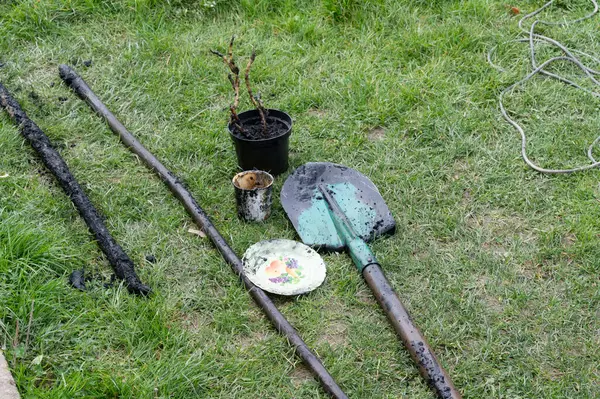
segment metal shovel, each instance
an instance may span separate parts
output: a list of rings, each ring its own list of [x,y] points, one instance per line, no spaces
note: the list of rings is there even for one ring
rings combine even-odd
[[[297,169],[287,179],[282,189],[281,200],[283,207],[299,235],[305,244],[322,249],[338,251],[346,249],[361,273],[418,367],[421,374],[440,398],[448,398],[457,399],[461,397],[421,333],[414,324],[382,270],[375,256],[365,242],[383,234],[393,234],[395,230],[395,222],[388,208],[376,187],[368,178],[357,171],[343,166],[325,162],[305,164]]]

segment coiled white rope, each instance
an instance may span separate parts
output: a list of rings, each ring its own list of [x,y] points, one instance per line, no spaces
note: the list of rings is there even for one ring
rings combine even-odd
[[[600,162],[593,157],[593,149],[600,141],[599,135],[588,148],[587,155],[592,163],[587,165],[569,169],[547,169],[539,166],[529,159],[526,149],[527,137],[523,128],[513,119],[509,115],[505,108],[503,101],[505,95],[528,81],[538,74],[543,74],[584,91],[592,96],[600,98],[600,92],[595,91],[585,88],[574,82],[557,74],[550,72],[544,69],[549,65],[559,60],[571,62],[581,69],[594,85],[600,87],[600,82],[595,78],[600,72],[585,65],[575,54],[588,58],[600,65],[600,59],[596,58],[589,54],[576,50],[571,50],[552,38],[536,33],[535,29],[536,25],[541,24],[551,26],[565,26],[581,22],[591,18],[598,13],[599,8],[597,0],[590,0],[594,8],[589,14],[574,20],[562,22],[552,22],[540,20],[535,20],[528,31],[523,26],[523,22],[533,17],[552,5],[556,0],[550,0],[540,8],[522,17],[518,24],[521,31],[528,35],[528,37],[509,41],[504,43],[529,43],[532,71],[522,79],[504,89],[499,96],[499,104],[503,118],[521,134],[521,155],[527,165],[539,172],[554,174],[564,174],[587,170],[600,167]],[[547,43],[561,50],[564,55],[551,58],[538,65],[535,55],[535,43]],[[492,56],[498,46],[494,46],[487,54],[487,59],[490,65],[501,72],[506,71],[492,61]]]

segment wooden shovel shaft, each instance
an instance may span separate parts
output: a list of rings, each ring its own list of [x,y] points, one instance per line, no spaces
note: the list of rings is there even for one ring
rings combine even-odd
[[[462,397],[454,387],[448,375],[443,369],[423,336],[415,325],[384,274],[367,244],[358,236],[347,217],[334,197],[329,192],[325,184],[318,184],[318,189],[329,206],[330,214],[339,235],[346,246],[358,269],[375,295],[377,300],[386,313],[391,323],[415,362],[418,366],[421,374],[441,399],[458,399]]]
[[[386,313],[387,317],[417,365],[422,376],[435,391],[440,399],[460,399],[461,395],[453,385],[449,376],[440,364],[424,337],[414,323],[378,264],[368,265],[363,271],[363,277],[373,292],[379,304]]]
[[[88,103],[93,110],[107,122],[112,131],[118,135],[123,143],[142,160],[148,167],[156,172],[183,205],[196,224],[204,231],[234,271],[240,278],[256,303],[264,312],[278,332],[285,336],[308,368],[319,381],[326,392],[332,397],[338,399],[347,399],[346,395],[338,385],[318,358],[308,347],[294,328],[281,313],[265,292],[253,284],[244,274],[242,262],[215,227],[209,218],[180,180],[172,173],[125,128],[92,91],[82,78],[66,65],[61,65],[59,69],[60,75],[67,85],[82,99]]]

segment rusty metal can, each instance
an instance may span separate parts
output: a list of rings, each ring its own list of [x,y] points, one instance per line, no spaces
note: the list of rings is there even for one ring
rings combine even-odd
[[[267,172],[258,170],[252,170],[237,173],[232,180],[234,188],[237,206],[238,217],[245,221],[264,221],[270,216],[272,204],[272,187],[274,179],[272,175]]]

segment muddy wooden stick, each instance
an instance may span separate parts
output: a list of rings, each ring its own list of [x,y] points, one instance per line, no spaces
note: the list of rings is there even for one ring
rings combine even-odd
[[[365,280],[375,295],[377,301],[384,310],[390,322],[412,357],[413,361],[418,365],[420,374],[424,377],[427,382],[441,399],[461,399],[461,394],[454,386],[450,376],[444,369],[423,335],[415,325],[403,304],[402,304],[392,286],[385,276],[379,264],[374,263],[365,267],[362,273]]]
[[[347,398],[346,394],[341,389],[318,358],[308,347],[294,328],[281,313],[265,292],[253,284],[244,274],[242,262],[215,227],[210,219],[181,181],[172,173],[129,132],[106,107],[93,92],[81,77],[77,75],[73,69],[65,65],[60,65],[59,70],[60,76],[64,81],[78,96],[89,104],[91,108],[107,122],[112,131],[118,135],[123,143],[141,159],[145,162],[148,167],[155,171],[179,200],[195,222],[211,240],[235,273],[239,276],[251,296],[269,319],[278,332],[285,336],[308,368],[319,381],[326,392],[334,398]]]
[[[317,188],[330,208],[330,216],[340,237],[344,240],[352,257],[367,283],[375,295],[378,302],[385,312],[389,320],[417,365],[421,374],[441,399],[461,399],[461,395],[454,386],[449,376],[442,366],[422,334],[413,322],[407,311],[384,274],[375,256],[367,245],[359,236],[337,201],[327,188],[326,184],[320,183]]]
[[[26,114],[4,86],[0,82],[0,105],[5,109],[12,120],[19,128],[22,135],[37,153],[46,167],[51,171],[62,188],[69,197],[86,223],[90,231],[94,236],[100,248],[107,258],[113,269],[116,276],[124,281],[129,291],[136,294],[146,295],[151,292],[150,288],[142,283],[135,272],[133,262],[113,238],[104,223],[102,217],[95,208],[75,178],[71,173],[67,165],[60,155],[53,147],[49,139],[45,134]]]

